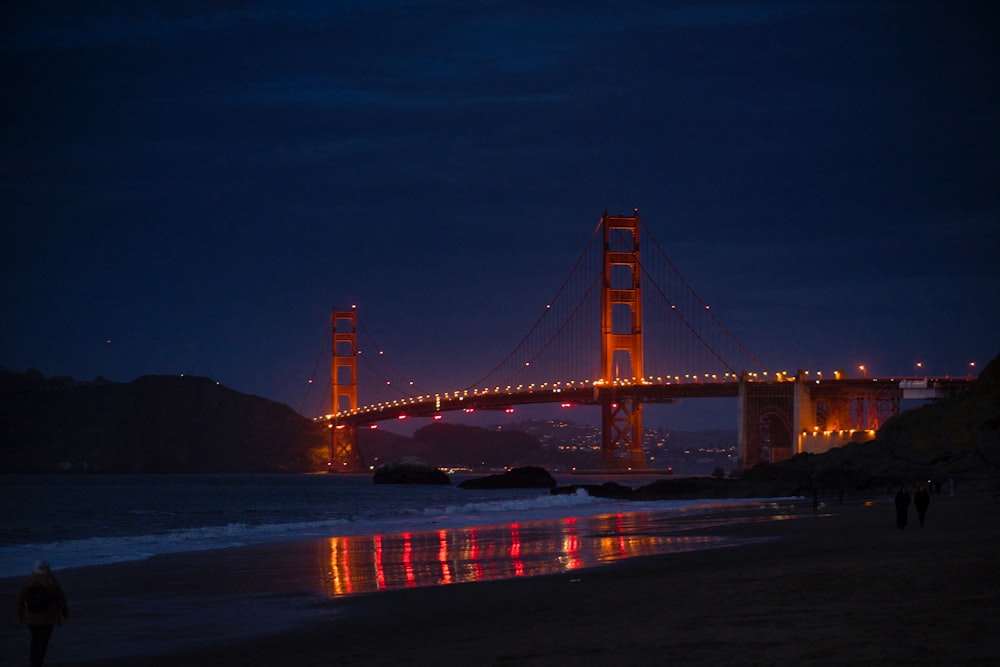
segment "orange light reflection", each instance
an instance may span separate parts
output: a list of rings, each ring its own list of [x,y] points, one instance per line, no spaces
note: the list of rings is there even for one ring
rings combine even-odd
[[[451,571],[449,561],[448,543],[447,541],[448,535],[447,531],[441,530],[438,533],[439,544],[438,561],[441,566],[441,578],[439,583],[446,584],[452,583]]]
[[[699,535],[688,522],[682,530],[664,530],[663,523],[656,523],[656,514],[642,512],[553,521],[521,522],[494,526],[446,529],[424,532],[326,538],[329,568],[322,576],[324,594],[337,596],[408,587],[469,582],[559,573],[632,557],[715,547],[734,543],[731,539],[710,535]],[[708,528],[719,521],[706,517],[700,524]]]

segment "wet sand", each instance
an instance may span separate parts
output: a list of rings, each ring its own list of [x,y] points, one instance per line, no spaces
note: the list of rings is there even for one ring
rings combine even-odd
[[[1000,587],[997,564],[1000,553],[1000,501],[988,495],[956,497],[934,496],[924,529],[912,517],[908,529],[897,531],[890,498],[828,505],[814,512],[809,503],[799,503],[775,520],[775,510],[763,509],[745,521],[697,530],[698,534],[740,538],[774,538],[720,548],[632,558],[612,564],[541,576],[410,588],[326,599],[313,608],[313,614],[274,634],[220,639],[217,645],[157,655],[75,663],[53,653],[50,664],[163,666],[168,665],[509,665],[791,664],[992,665],[1000,653]],[[268,564],[289,554],[271,547],[255,551],[263,589],[294,588],[302,584],[291,571],[286,582],[275,582]],[[122,571],[121,585],[170,588],[172,584],[149,567]],[[235,582],[208,575],[202,586],[215,586],[232,597]],[[191,608],[192,624],[213,622],[212,616]],[[215,552],[188,556],[206,563],[225,557]],[[247,571],[238,576],[245,587]],[[266,608],[253,616],[266,618]]]

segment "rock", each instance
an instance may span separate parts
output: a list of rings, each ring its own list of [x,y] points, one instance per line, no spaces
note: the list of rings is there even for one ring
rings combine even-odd
[[[496,489],[519,488],[552,488],[556,486],[556,481],[545,469],[535,466],[526,466],[512,469],[502,474],[462,481],[458,486],[464,489]]]
[[[381,465],[376,469],[373,478],[374,484],[440,484],[447,485],[451,483],[447,474],[424,460],[416,457],[407,456],[392,462]]]

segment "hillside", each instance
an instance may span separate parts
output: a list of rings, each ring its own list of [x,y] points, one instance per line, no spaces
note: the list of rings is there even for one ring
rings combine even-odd
[[[119,473],[302,472],[324,470],[329,449],[327,431],[283,404],[234,391],[209,378],[185,376],[144,376],[126,384],[100,380],[86,384],[67,378],[45,378],[35,371],[22,374],[0,369],[0,473],[76,471]]]
[[[388,462],[405,456],[415,456],[427,461],[440,468],[466,468],[489,469],[544,463],[548,461],[546,454],[537,438],[520,431],[500,431],[465,425],[434,423],[418,429],[410,439],[380,430],[359,432],[358,447],[365,461],[373,465]]]

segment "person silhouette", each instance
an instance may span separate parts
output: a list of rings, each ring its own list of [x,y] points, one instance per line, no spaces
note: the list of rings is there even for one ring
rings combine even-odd
[[[906,526],[908,521],[908,510],[910,503],[910,496],[905,485],[903,485],[895,497],[896,519],[897,529],[903,530]]]
[[[930,498],[929,492],[923,487],[918,485],[915,491],[913,500],[917,513],[920,526],[923,527],[927,510],[929,506]]]
[[[20,621],[28,626],[31,636],[29,663],[32,667],[42,667],[48,644],[53,628],[69,616],[69,610],[63,590],[52,572],[48,563],[40,560],[34,564],[33,572],[25,579],[20,591],[18,602],[18,616]]]

